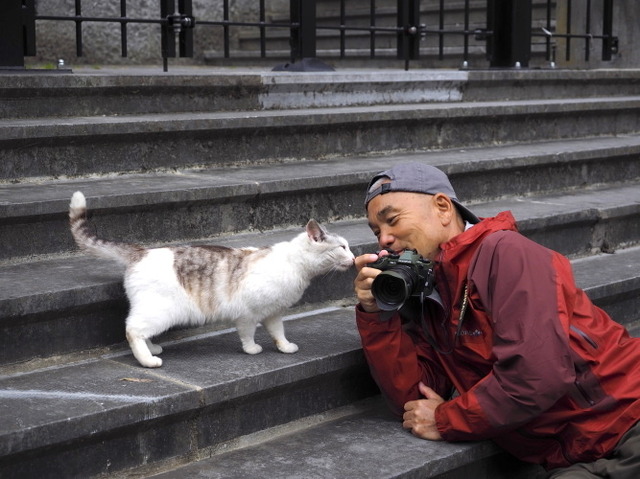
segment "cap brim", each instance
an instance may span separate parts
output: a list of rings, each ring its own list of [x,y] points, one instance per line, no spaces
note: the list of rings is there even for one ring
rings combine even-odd
[[[452,201],[456,207],[462,218],[472,224],[480,223],[480,219],[468,209],[462,205],[455,199],[451,198]]]

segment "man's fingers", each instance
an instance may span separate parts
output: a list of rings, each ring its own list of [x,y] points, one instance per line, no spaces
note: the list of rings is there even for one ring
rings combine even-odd
[[[368,264],[374,262],[378,259],[378,255],[374,254],[364,254],[355,258],[355,264],[358,271]]]
[[[424,384],[424,383],[420,382],[419,385],[419,390],[422,395],[427,399],[433,399],[439,401],[443,401],[442,397],[437,394],[434,390]]]

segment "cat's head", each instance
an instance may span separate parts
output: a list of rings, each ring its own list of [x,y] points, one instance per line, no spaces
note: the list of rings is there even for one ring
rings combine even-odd
[[[347,240],[336,234],[330,233],[317,222],[313,219],[310,219],[306,226],[306,231],[308,242],[309,252],[314,255],[316,263],[323,273],[333,270],[345,271],[350,268],[354,263],[355,257],[349,248]]]

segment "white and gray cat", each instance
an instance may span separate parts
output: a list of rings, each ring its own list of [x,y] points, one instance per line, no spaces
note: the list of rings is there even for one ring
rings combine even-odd
[[[97,256],[109,258],[125,265],[124,287],[131,306],[126,322],[126,336],[135,358],[145,367],[161,367],[162,361],[158,356],[163,348],[152,343],[150,339],[174,326],[199,326],[211,321],[234,320],[245,353],[256,354],[262,352],[262,347],[254,342],[254,336],[258,323],[263,323],[281,353],[295,353],[299,346],[286,340],[281,314],[300,299],[314,277],[334,270],[345,271],[354,264],[354,256],[344,238],[328,232],[314,220],[309,220],[305,231],[291,240],[260,248],[232,248],[221,246],[184,246],[153,248],[99,239],[87,226],[85,196],[80,192],[75,192],[71,200],[69,214],[71,231],[76,242],[80,248]]]

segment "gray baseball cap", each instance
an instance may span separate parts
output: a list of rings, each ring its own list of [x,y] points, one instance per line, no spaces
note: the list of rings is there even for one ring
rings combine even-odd
[[[403,163],[395,166],[374,176],[368,185],[365,201],[365,209],[372,199],[378,195],[393,192],[412,192],[433,195],[439,193],[444,193],[450,198],[460,213],[463,219],[474,224],[479,222],[478,217],[460,203],[452,186],[447,176],[444,172],[433,166],[420,163]],[[372,190],[372,185],[382,178],[388,178],[389,181]]]

